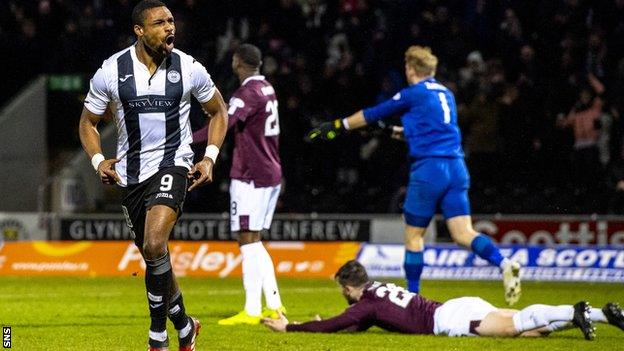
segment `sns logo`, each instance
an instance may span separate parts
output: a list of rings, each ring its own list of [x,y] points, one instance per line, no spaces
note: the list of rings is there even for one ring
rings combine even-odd
[[[3,335],[3,348],[11,348],[11,327],[5,326],[2,327]]]

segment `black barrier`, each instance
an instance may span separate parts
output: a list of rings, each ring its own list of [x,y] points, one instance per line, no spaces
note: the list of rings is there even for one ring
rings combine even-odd
[[[263,240],[280,241],[370,241],[371,233],[371,220],[367,218],[344,218],[318,215],[320,216],[278,216],[273,220],[271,228],[263,234]],[[82,216],[60,218],[60,240],[131,240],[131,234],[122,215],[98,215],[90,216],[80,215]],[[206,240],[228,241],[237,239],[230,233],[229,218],[220,216],[183,216],[175,226],[170,238],[172,240],[187,240],[191,241]]]

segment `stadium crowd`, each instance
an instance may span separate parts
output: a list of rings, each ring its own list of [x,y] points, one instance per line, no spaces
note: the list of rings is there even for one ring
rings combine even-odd
[[[429,45],[441,61],[436,77],[455,92],[469,169],[472,176],[471,199],[474,213],[622,213],[624,209],[624,150],[623,145],[624,79],[624,0],[505,0],[256,0],[166,0],[177,21],[176,45],[204,64],[227,99],[238,83],[230,68],[232,50],[245,41],[259,46],[264,54],[263,74],[275,85],[280,104],[281,154],[284,171],[284,190],[277,211],[298,212],[400,212],[408,163],[403,143],[388,138],[379,128],[344,135],[332,143],[305,144],[302,137],[314,124],[353,113],[356,109],[391,97],[406,84],[403,74],[403,53],[409,44]],[[3,55],[5,83],[0,86],[0,104],[5,101],[38,74],[84,73],[94,72],[111,52],[133,44],[130,13],[135,2],[128,0],[9,0],[0,2],[0,44],[9,55]],[[215,184],[189,197],[187,211],[223,211],[227,206],[228,151],[223,153]],[[56,119],[75,127],[81,112],[77,108]],[[203,123],[200,111],[196,107],[193,122],[195,129]],[[76,133],[65,135],[75,149],[80,146]]]

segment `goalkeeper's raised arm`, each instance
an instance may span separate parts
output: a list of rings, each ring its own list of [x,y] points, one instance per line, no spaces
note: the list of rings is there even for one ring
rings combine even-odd
[[[360,110],[348,117],[323,123],[309,132],[307,138],[308,140],[312,141],[320,139],[325,140],[332,140],[344,131],[356,129],[372,124],[384,118],[394,115],[403,113],[410,107],[400,91],[391,99],[372,107]]]

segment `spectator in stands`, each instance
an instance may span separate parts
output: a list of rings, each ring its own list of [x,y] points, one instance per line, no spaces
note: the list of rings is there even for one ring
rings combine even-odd
[[[587,75],[589,86],[584,88],[580,91],[578,100],[568,114],[564,117],[559,119],[558,123],[560,127],[568,127],[572,128],[574,135],[573,157],[574,169],[573,177],[576,183],[578,194],[593,194],[600,185],[600,181],[602,173],[602,168],[599,156],[598,141],[600,134],[600,119],[603,113],[603,101],[602,96],[605,91],[605,86],[591,73]]]

